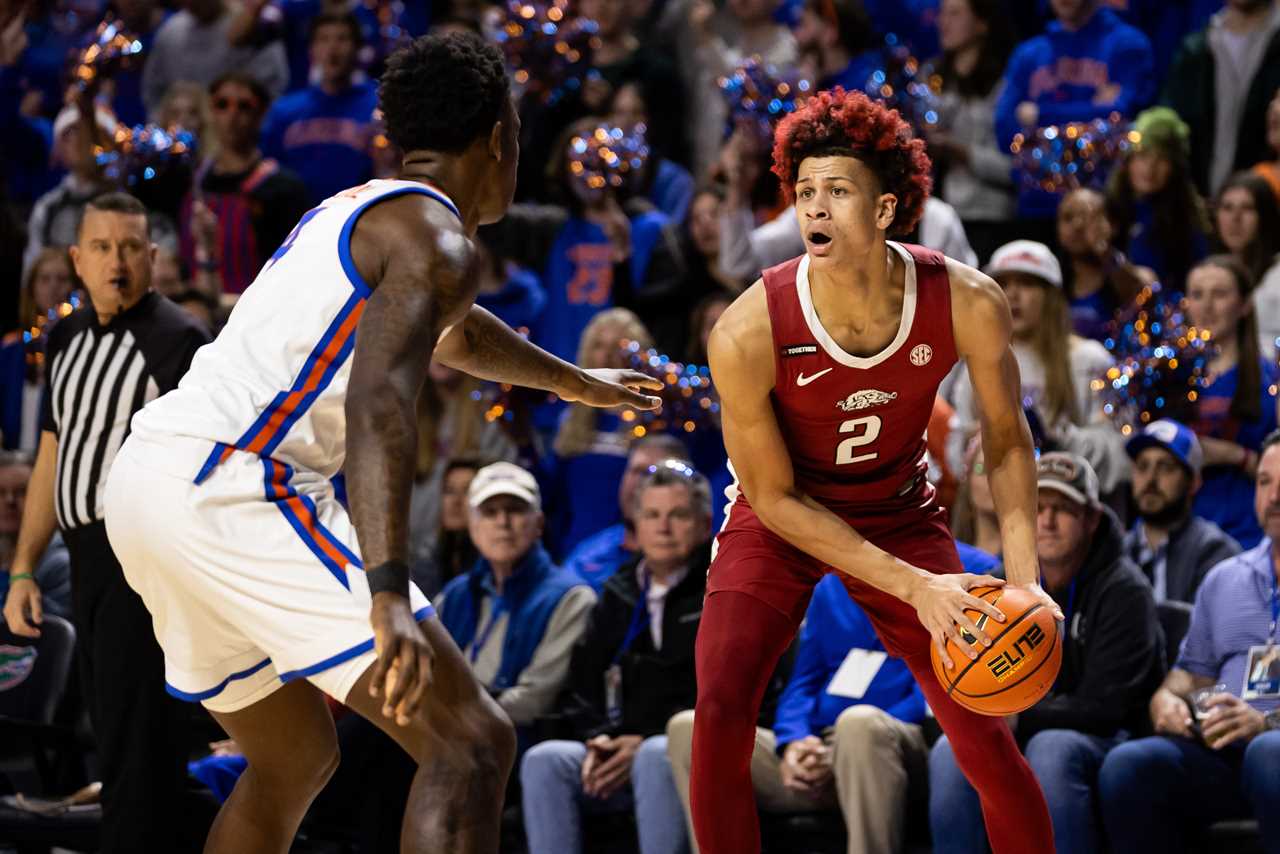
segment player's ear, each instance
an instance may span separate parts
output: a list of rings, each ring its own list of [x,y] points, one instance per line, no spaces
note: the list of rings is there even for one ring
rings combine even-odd
[[[502,137],[504,128],[502,120],[496,121],[491,129],[488,142],[488,152],[493,159],[500,162],[502,159]]]
[[[898,199],[895,195],[888,193],[879,195],[876,216],[876,225],[878,229],[888,231],[892,225],[896,216],[896,207]]]

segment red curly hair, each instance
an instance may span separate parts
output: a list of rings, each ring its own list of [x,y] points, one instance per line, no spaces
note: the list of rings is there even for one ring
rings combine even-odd
[[[897,196],[896,216],[888,231],[891,236],[909,233],[919,221],[932,186],[931,165],[923,141],[914,137],[910,126],[896,111],[870,99],[859,92],[847,92],[838,86],[835,90],[819,92],[782,120],[775,133],[772,172],[780,178],[788,203],[793,202],[799,165],[805,158],[813,156],[851,156],[864,163],[878,176],[882,191]]]

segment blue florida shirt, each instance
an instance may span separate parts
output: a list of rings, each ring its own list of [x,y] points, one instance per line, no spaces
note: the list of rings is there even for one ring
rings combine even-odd
[[[1004,88],[996,106],[997,139],[1002,151],[1008,151],[1015,135],[1022,130],[1016,118],[1017,105],[1027,100],[1038,105],[1040,127],[1105,117],[1114,111],[1129,119],[1152,101],[1154,93],[1153,55],[1150,42],[1142,32],[1122,21],[1113,11],[1101,7],[1081,30],[1068,31],[1057,21],[1051,22],[1044,33],[1019,45],[1011,57],[1006,72]],[[1021,190],[1019,197],[1019,215],[1045,219],[1054,215],[1059,196],[1045,192]]]
[[[774,727],[779,753],[787,744],[811,735],[820,735],[825,728],[832,726],[843,711],[854,705],[873,705],[906,723],[919,724],[925,716],[925,699],[903,660],[891,656],[885,658],[861,697],[855,698],[830,693],[828,689],[833,678],[853,649],[883,654],[885,650],[865,612],[852,600],[838,577],[830,573],[816,585],[801,632],[796,662],[790,679],[780,699]]]
[[[264,155],[275,159],[298,174],[311,191],[311,203],[316,204],[346,189],[363,184],[374,176],[371,149],[374,132],[374,114],[377,104],[376,83],[364,81],[337,95],[329,95],[315,85],[284,96],[275,103],[267,115],[262,133],[262,148]]]

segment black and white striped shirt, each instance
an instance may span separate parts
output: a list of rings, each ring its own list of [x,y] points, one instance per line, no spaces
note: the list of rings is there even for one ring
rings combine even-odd
[[[90,524],[102,519],[102,492],[110,465],[128,433],[131,418],[144,404],[173,389],[187,370],[194,352],[210,338],[198,321],[158,293],[150,292],[129,310],[117,316],[106,326],[101,326],[92,306],[83,307],[57,323],[49,334],[46,356],[46,388],[41,427],[56,434],[58,444],[55,504],[59,526],[65,530]]]

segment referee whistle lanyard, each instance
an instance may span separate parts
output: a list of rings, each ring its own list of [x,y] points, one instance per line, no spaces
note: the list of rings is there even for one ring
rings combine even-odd
[[[646,579],[639,598],[633,610],[626,634],[622,643],[612,659],[611,666],[619,665],[621,659],[628,651],[641,632],[649,628],[651,620],[651,616],[648,607],[648,595],[650,591],[650,578],[646,572]]]

